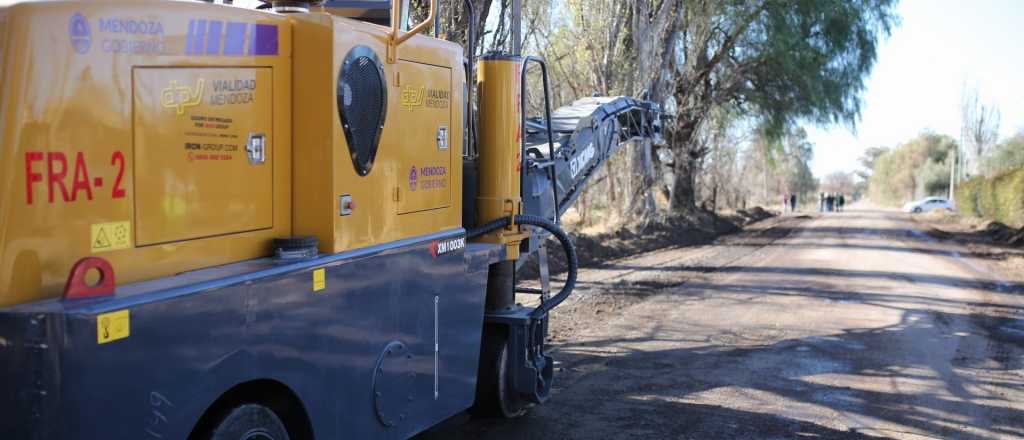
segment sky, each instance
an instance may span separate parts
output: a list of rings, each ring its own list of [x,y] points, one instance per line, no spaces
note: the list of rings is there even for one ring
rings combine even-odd
[[[895,147],[927,129],[960,139],[960,99],[964,85],[977,86],[983,101],[997,105],[1002,115],[1000,136],[1009,136],[1024,128],[1024,0],[902,0],[897,8],[902,22],[880,46],[875,67],[866,83],[861,119],[854,134],[844,127],[808,128],[809,138],[815,145],[815,157],[811,167],[815,175],[821,177],[836,171],[854,171],[857,167],[857,159],[866,148],[874,146]]]

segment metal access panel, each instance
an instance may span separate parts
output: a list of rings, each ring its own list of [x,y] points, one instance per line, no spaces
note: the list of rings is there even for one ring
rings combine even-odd
[[[382,149],[395,151],[400,179],[398,187],[398,214],[404,214],[446,207],[451,204],[451,159],[453,150],[450,145],[452,136],[451,117],[452,106],[451,97],[451,69],[412,62],[400,61],[397,67],[401,84],[398,88],[400,107],[387,116],[401,122],[397,127],[399,134],[385,137],[393,145],[382,145]]]
[[[273,227],[273,193],[272,72],[271,68],[137,68],[133,69],[134,205],[136,244],[143,246],[265,229]]]

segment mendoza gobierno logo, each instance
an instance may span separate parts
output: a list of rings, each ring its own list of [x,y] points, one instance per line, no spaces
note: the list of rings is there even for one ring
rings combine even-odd
[[[91,46],[91,30],[88,21],[81,13],[77,12],[71,16],[68,29],[70,42],[76,53],[81,54],[88,52]]]

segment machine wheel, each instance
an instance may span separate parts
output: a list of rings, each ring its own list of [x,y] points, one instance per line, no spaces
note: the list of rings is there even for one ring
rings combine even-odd
[[[916,207],[913,209],[913,213],[920,213],[922,212],[922,208],[918,207]]]
[[[229,411],[213,430],[209,438],[213,440],[289,440],[287,430],[279,417],[270,409],[261,405],[253,404],[244,404]]]
[[[509,372],[509,348],[506,336],[487,331],[483,339],[478,374],[475,403],[471,410],[474,415],[485,417],[514,418],[524,415],[529,404],[511,391],[511,378]]]

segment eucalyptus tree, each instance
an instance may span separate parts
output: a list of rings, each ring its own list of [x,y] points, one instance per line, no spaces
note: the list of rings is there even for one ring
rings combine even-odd
[[[676,53],[670,60],[674,65],[673,94],[678,106],[671,143],[674,159],[673,209],[688,209],[695,206],[695,176],[700,159],[709,152],[696,135],[716,108],[727,107],[756,119],[770,137],[781,138],[789,127],[803,122],[821,125],[842,124],[854,128],[860,112],[864,83],[876,59],[879,39],[888,35],[898,20],[894,12],[895,0],[679,0],[679,32],[675,39],[662,41]]]

